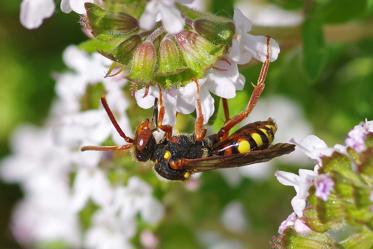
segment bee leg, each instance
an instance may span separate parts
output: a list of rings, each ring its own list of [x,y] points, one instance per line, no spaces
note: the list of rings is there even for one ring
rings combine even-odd
[[[194,80],[195,83],[197,88],[197,106],[196,108],[197,116],[195,124],[195,140],[198,141],[202,141],[204,138],[206,133],[206,129],[203,128],[203,123],[204,119],[202,111],[202,106],[200,92],[200,86],[198,80]]]
[[[132,144],[126,144],[128,145],[116,146],[83,146],[81,149],[81,151],[122,151],[130,149],[132,146]]]
[[[265,81],[268,70],[270,63],[270,50],[269,46],[270,41],[270,37],[267,37],[267,50],[266,59],[262,66],[258,79],[257,83],[255,86],[249,101],[244,111],[228,120],[220,130],[218,133],[219,137],[219,138],[223,139],[229,135],[229,131],[236,125],[245,119],[250,114],[257,103],[265,87]]]
[[[157,120],[158,128],[165,132],[165,136],[167,140],[171,140],[172,134],[172,126],[168,125],[163,125],[163,121],[165,113],[165,109],[163,101],[163,94],[162,90],[160,86],[158,86],[159,90],[159,109],[158,116]]]

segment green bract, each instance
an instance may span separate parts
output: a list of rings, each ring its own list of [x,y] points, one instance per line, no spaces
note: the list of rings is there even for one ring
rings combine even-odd
[[[82,44],[80,47],[90,52],[98,52],[109,58],[129,72],[127,78],[132,81],[137,83],[140,87],[158,84],[166,88],[183,86],[194,79],[203,78],[208,70],[225,54],[231,45],[235,29],[233,22],[228,19],[196,11],[178,4],[179,9],[187,21],[183,31],[177,34],[168,34],[159,22],[153,30],[145,31],[140,29],[138,21],[142,8],[133,9],[131,0],[126,1],[110,1],[101,6],[86,2],[87,17],[84,23],[91,32],[93,39]],[[144,6],[145,0],[143,5],[138,4],[135,6]]]

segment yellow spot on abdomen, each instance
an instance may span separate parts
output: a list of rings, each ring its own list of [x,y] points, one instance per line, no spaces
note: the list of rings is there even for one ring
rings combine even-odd
[[[172,156],[170,151],[166,150],[164,154],[164,158],[165,160],[169,160],[171,157]]]
[[[263,145],[263,141],[261,137],[258,133],[252,133],[251,136],[253,138],[257,145],[259,147]]]
[[[183,173],[185,174],[183,175],[185,180],[187,180],[191,177],[191,173],[187,171],[188,172]]]
[[[242,139],[238,141],[238,146],[237,148],[238,152],[242,154],[250,152],[251,148],[250,144],[247,140],[243,139]]]
[[[273,138],[271,134],[269,134],[267,130],[263,128],[258,129],[263,132],[268,139],[268,140],[270,144],[273,140]]]

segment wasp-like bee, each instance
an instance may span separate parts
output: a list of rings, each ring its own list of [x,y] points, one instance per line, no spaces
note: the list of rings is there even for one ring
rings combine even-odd
[[[86,146],[82,148],[83,151],[90,150],[103,151],[126,150],[134,147],[135,156],[138,160],[143,162],[151,160],[155,163],[154,169],[163,177],[172,180],[186,180],[194,173],[208,171],[216,169],[238,167],[250,164],[267,161],[279,156],[292,152],[295,147],[293,144],[281,143],[272,145],[277,127],[275,123],[271,118],[266,121],[260,121],[247,124],[229,136],[229,131],[247,117],[256,104],[264,88],[264,84],[269,65],[269,37],[267,40],[267,57],[262,67],[257,84],[254,89],[248,104],[244,111],[230,119],[227,99],[222,99],[226,122],[218,133],[206,136],[206,131],[203,127],[203,117],[201,103],[201,99],[199,93],[200,88],[198,81],[195,81],[197,88],[197,115],[194,134],[188,135],[184,135],[172,136],[172,126],[163,125],[163,120],[165,112],[163,101],[162,91],[159,87],[159,106],[157,100],[155,103],[153,122],[146,120],[141,123],[137,128],[134,139],[127,137],[118,124],[105,99],[105,98],[100,99],[114,126],[118,132],[128,144],[123,146]],[[158,128],[165,132],[164,138],[159,141],[155,140],[154,131]]]

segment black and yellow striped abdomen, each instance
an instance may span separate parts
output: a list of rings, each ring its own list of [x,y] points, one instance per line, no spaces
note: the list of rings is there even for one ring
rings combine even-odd
[[[260,121],[253,123],[248,124],[241,128],[231,135],[226,139],[217,144],[214,150],[213,154],[224,155],[240,154],[244,154],[254,150],[258,150],[268,148],[274,139],[274,135],[277,129],[276,125],[272,119],[268,119],[267,121]]]

